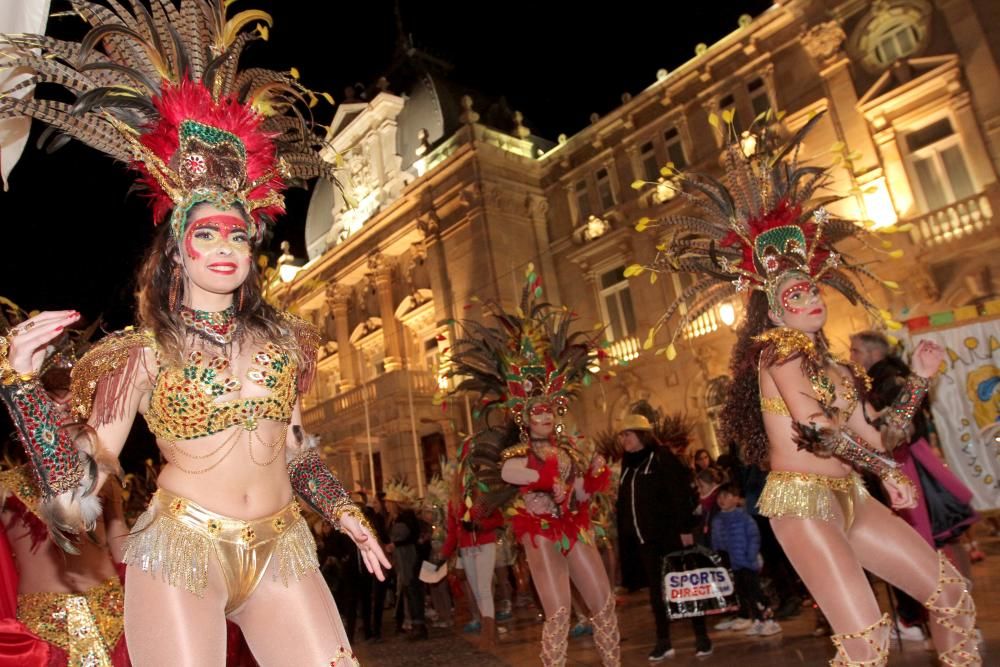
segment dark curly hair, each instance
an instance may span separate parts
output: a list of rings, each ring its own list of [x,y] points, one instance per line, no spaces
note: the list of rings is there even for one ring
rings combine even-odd
[[[730,362],[730,372],[733,378],[721,416],[724,439],[738,443],[743,460],[748,464],[768,469],[768,441],[760,408],[759,376],[758,367],[759,346],[752,338],[775,326],[768,317],[768,302],[765,294],[755,290],[750,296],[744,318],[737,332],[737,339]]]

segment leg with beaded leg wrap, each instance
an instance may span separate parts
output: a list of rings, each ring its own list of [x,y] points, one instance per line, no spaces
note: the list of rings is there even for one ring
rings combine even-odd
[[[547,617],[543,625],[540,657],[544,667],[565,667],[569,627],[569,610],[565,607],[560,607],[555,614]]]
[[[595,644],[603,667],[617,667],[621,666],[620,647],[620,635],[616,612],[616,601],[613,594],[608,597],[604,606],[592,618]]]
[[[939,583],[933,594],[923,605],[928,609],[933,622],[931,627],[941,664],[947,667],[978,667],[982,664],[975,631],[976,613],[974,602],[968,590],[967,582],[949,561],[944,554],[939,552]]]
[[[833,635],[831,639],[837,649],[837,653],[834,659],[830,661],[831,667],[884,667],[888,664],[890,619],[887,613],[878,622],[858,632],[837,634]],[[874,657],[862,660],[855,660],[851,658],[845,645],[848,640],[860,641],[867,644],[870,652]]]

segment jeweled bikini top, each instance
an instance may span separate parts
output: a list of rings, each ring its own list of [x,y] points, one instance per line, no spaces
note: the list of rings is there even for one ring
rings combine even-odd
[[[272,343],[268,343],[252,356],[252,364],[246,373],[247,380],[271,390],[268,396],[246,397],[219,401],[219,397],[238,391],[242,386],[241,380],[231,375],[229,360],[220,356],[208,358],[200,351],[191,351],[182,367],[161,367],[156,379],[145,418],[150,431],[158,438],[171,441],[192,439],[210,435],[238,425],[249,431],[255,430],[262,418],[286,423],[290,420],[297,396],[297,367],[289,355]]]

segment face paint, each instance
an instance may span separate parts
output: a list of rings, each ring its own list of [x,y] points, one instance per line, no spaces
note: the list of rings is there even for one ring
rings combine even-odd
[[[533,416],[548,414],[552,414],[553,412],[552,407],[547,403],[536,403],[531,406],[530,410],[530,414]]]
[[[795,283],[791,285],[782,292],[781,297],[781,305],[787,312],[796,315],[801,314],[807,310],[807,307],[811,305],[815,297],[819,297],[819,291],[817,287],[811,283],[803,280]]]
[[[230,250],[235,258],[240,257],[250,259],[250,243],[245,220],[237,216],[224,214],[205,217],[192,222],[186,231],[184,241],[185,250],[189,258],[193,260],[201,259],[205,255],[224,249]]]

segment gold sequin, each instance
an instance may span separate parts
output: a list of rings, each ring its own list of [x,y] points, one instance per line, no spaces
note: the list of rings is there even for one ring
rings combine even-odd
[[[47,642],[64,650],[69,654],[68,667],[111,667],[110,655],[122,635],[123,629],[124,591],[118,578],[112,578],[82,594],[54,593],[32,593],[19,595],[17,617],[32,632]]]
[[[0,488],[15,496],[29,511],[38,516],[38,507],[41,500],[41,495],[27,464],[25,464],[0,472]]]
[[[158,490],[154,495],[147,510],[140,516],[127,539],[124,560],[129,566],[156,573],[168,584],[180,587],[200,597],[207,588],[209,559],[216,558],[221,566],[229,594],[227,612],[237,608],[251,594],[273,558],[277,559],[277,576],[287,585],[290,577],[297,579],[310,570],[318,568],[315,544],[307,523],[300,514],[298,505],[293,502],[274,515],[251,521],[233,519],[210,511],[189,500]],[[182,505],[185,510],[175,515],[171,508]]]
[[[529,450],[529,446],[525,444],[520,444],[508,447],[501,452],[501,460],[504,461],[514,458],[526,457]]]
[[[297,367],[288,354],[281,352],[274,344],[267,343],[265,350],[254,354],[255,365],[247,373],[247,378],[272,391],[266,396],[218,400],[221,396],[240,390],[240,381],[227,375],[228,364],[218,357],[206,361],[200,351],[191,352],[183,367],[160,368],[145,417],[149,429],[158,438],[172,442],[197,438],[217,433],[233,426],[241,426],[244,430],[254,431],[262,418],[288,423],[298,395],[297,386]]]
[[[791,416],[785,401],[779,396],[769,397],[761,396],[760,401],[761,412],[771,414],[782,416]]]
[[[792,517],[799,518],[816,518],[826,521],[836,520],[835,503],[840,507],[844,516],[845,530],[853,523],[854,508],[869,496],[859,475],[853,473],[846,477],[833,477],[811,473],[784,471],[770,471],[758,502],[757,507],[760,514],[770,518]]]
[[[803,359],[803,367],[818,401],[826,408],[832,407],[838,398],[838,386],[842,389],[839,396],[846,404],[842,411],[846,415],[853,414],[859,401],[859,395],[856,382],[861,382],[866,392],[871,390],[871,380],[863,368],[852,361],[822,355],[813,342],[806,334],[798,330],[785,327],[777,327],[754,337],[755,341],[770,346],[768,354],[770,362],[782,364],[800,354]],[[761,412],[785,416],[791,416],[788,406],[780,396],[760,396]],[[827,367],[832,364],[844,366],[849,370],[855,381],[843,385],[833,379]]]

